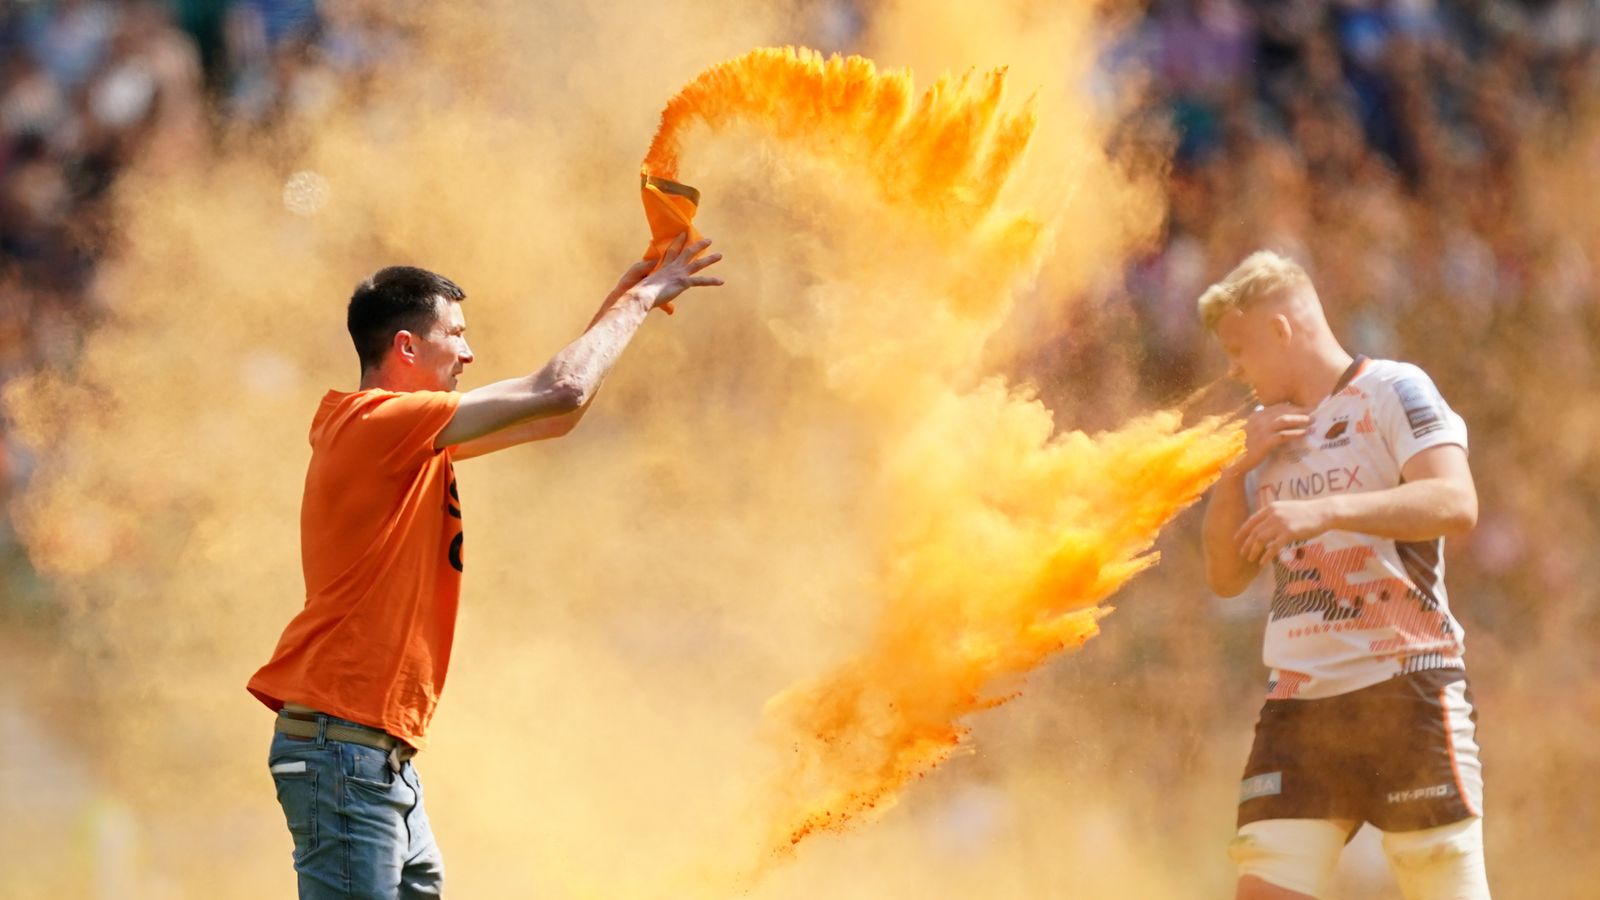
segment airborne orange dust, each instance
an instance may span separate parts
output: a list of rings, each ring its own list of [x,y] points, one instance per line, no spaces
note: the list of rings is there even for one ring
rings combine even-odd
[[[697,223],[726,255],[727,288],[686,295],[675,318],[651,321],[608,383],[602,403],[571,438],[461,465],[468,564],[457,658],[421,771],[456,896],[496,896],[956,896],[969,876],[1029,897],[1038,885],[1011,871],[1014,843],[987,836],[942,872],[921,835],[950,812],[887,809],[959,747],[977,712],[1015,695],[1022,675],[1095,634],[1104,599],[1154,560],[1151,541],[1236,449],[1236,435],[1216,421],[1186,431],[1175,414],[1151,414],[1099,439],[1062,429],[1046,407],[991,365],[1002,328],[1026,304],[1056,304],[1115,266],[1159,221],[1156,189],[1103,156],[1108,116],[1062,80],[1061,48],[1086,58],[1093,38],[1087,9],[970,24],[956,4],[915,15],[935,58],[888,54],[927,73],[1011,67],[914,89],[911,71],[758,46],[792,35],[797,17],[780,8],[701,36],[680,25],[710,8],[671,3],[642,16],[625,5],[530,15],[514,4],[426,13],[419,61],[363,96],[334,102],[266,142],[231,142],[215,162],[190,172],[146,171],[121,183],[122,249],[104,288],[115,304],[74,367],[25,381],[5,401],[42,460],[17,516],[32,556],[68,604],[62,642],[37,660],[86,801],[65,847],[0,824],[20,863],[0,875],[9,896],[93,896],[108,882],[124,897],[281,897],[293,889],[287,840],[263,765],[270,717],[241,688],[301,599],[295,533],[309,414],[322,390],[355,381],[341,310],[352,284],[382,264],[423,264],[462,282],[476,362],[463,387],[528,371],[573,335],[644,238],[631,181],[638,145],[676,84],[646,168],[704,191]],[[863,826],[774,866],[772,850],[852,820]],[[1046,766],[990,773],[997,791],[1053,771]],[[549,32],[595,50],[528,53]],[[925,791],[961,806],[970,774]],[[904,37],[912,21],[886,11],[879,28]],[[1036,817],[1035,835],[1059,833],[1061,814]],[[1080,789],[1062,814],[1091,816]]]
[[[1010,679],[1095,635],[1103,599],[1156,559],[1149,552],[1157,531],[1204,490],[1239,446],[1237,431],[1216,420],[1182,431],[1176,415],[1152,416],[1102,438],[1053,434],[1050,414],[1035,401],[997,379],[952,389],[1020,277],[1037,265],[1046,225],[1021,197],[1012,211],[996,202],[1034,134],[1034,113],[1004,113],[1006,74],[942,79],[917,98],[908,71],[879,73],[871,60],[787,48],[756,50],[708,69],[670,100],[643,168],[650,174],[679,179],[685,130],[697,120],[714,128],[745,120],[815,161],[821,178],[870,182],[898,232],[914,231],[953,272],[969,266],[989,277],[961,279],[961,295],[933,294],[904,314],[940,337],[936,353],[896,354],[897,335],[865,333],[837,343],[833,350],[866,355],[853,369],[847,397],[870,384],[868,403],[899,425],[878,435],[879,473],[869,488],[882,515],[873,583],[877,612],[863,647],[834,669],[775,698],[769,707],[790,733],[777,738],[794,756],[781,782],[787,795],[771,825],[778,848],[886,806],[906,784],[948,758],[966,732],[962,717],[1005,700]],[[845,302],[882,303],[869,293]]]
[[[1113,275],[1161,222],[1157,181],[1105,155],[1116,104],[1097,105],[1084,88],[1101,26],[1092,4],[885,4],[855,58],[748,48],[802,41],[803,9],[781,4],[729,18],[710,2],[598,3],[575,11],[492,2],[423,11],[415,59],[362,96],[333,99],[265,141],[226,141],[216,160],[187,171],[143,171],[119,184],[120,250],[103,287],[112,304],[71,368],[21,381],[3,400],[40,462],[16,515],[30,554],[66,604],[58,638],[26,659],[39,711],[62,736],[64,803],[48,827],[0,818],[0,895],[26,897],[283,897],[293,891],[288,840],[264,765],[270,717],[242,688],[302,599],[295,531],[310,414],[324,389],[353,387],[357,369],[341,320],[351,286],[383,264],[421,264],[461,282],[476,361],[463,388],[530,371],[574,335],[646,238],[637,207],[638,146],[662,117],[644,168],[703,191],[696,225],[716,241],[728,287],[686,294],[675,317],[648,321],[582,427],[565,439],[460,465],[468,560],[456,657],[421,772],[455,897],[1036,897],[1070,882],[1090,896],[1188,897],[1225,884],[1229,773],[1198,748],[1190,846],[1150,846],[1142,825],[1167,787],[1118,780],[1111,748],[1166,739],[1129,724],[1074,719],[1080,698],[1118,690],[1108,680],[1032,689],[1022,679],[1098,633],[1137,626],[1102,604],[1153,563],[1160,529],[1198,497],[1240,441],[1227,422],[1121,409],[1122,428],[1092,437],[1055,418],[1007,361],[1062,340],[1060,311],[1091,282]],[[1204,592],[1196,583],[1144,601],[1183,614]]]

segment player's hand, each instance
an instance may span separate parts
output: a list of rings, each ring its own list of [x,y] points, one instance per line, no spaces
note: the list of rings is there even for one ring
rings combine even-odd
[[[640,281],[636,287],[651,297],[651,308],[656,308],[670,302],[692,287],[719,286],[724,283],[720,278],[697,274],[722,259],[722,255],[718,253],[700,256],[711,244],[710,238],[685,246],[687,234],[678,236],[663,254],[658,268]]]
[[[1274,559],[1281,550],[1293,543],[1310,539],[1328,530],[1329,522],[1327,504],[1318,500],[1281,500],[1265,504],[1247,519],[1234,534],[1239,555],[1246,560],[1258,564],[1264,564]]]
[[[1245,422],[1246,446],[1245,454],[1236,465],[1239,472],[1247,472],[1259,465],[1277,448],[1287,442],[1304,436],[1310,428],[1311,418],[1298,406],[1286,402],[1256,410]]]

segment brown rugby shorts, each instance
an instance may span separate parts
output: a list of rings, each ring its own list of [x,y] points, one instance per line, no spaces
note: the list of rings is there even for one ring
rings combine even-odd
[[[1408,831],[1440,826],[1481,814],[1483,781],[1476,739],[1476,712],[1463,668],[1442,668],[1410,673],[1349,693],[1326,698],[1269,700],[1262,708],[1241,787],[1237,824],[1284,818],[1348,819],[1369,823],[1384,831]]]

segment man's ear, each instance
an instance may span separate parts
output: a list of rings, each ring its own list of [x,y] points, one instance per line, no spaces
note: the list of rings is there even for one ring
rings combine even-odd
[[[409,365],[414,365],[417,353],[417,343],[415,337],[411,332],[402,329],[396,332],[392,339],[391,348],[402,361]]]
[[[1280,343],[1287,344],[1293,333],[1293,326],[1288,316],[1280,313],[1273,316],[1270,322],[1273,333]]]

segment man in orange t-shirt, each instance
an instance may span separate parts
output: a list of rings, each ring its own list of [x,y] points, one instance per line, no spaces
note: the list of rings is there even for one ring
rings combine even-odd
[[[423,807],[421,786],[410,758],[421,748],[445,680],[453,640],[463,563],[462,516],[453,462],[572,430],[649,311],[668,303],[691,287],[722,284],[719,278],[697,274],[720,259],[720,253],[697,258],[710,242],[678,240],[660,257],[630,267],[582,335],[531,375],[456,393],[457,377],[474,357],[465,339],[461,289],[444,277],[413,267],[386,267],[357,287],[346,320],[362,365],[359,391],[328,391],[314,416],[301,520],[306,603],[283,632],[272,658],[249,681],[248,690],[278,714],[268,763],[294,842],[294,861],[301,898],[407,898],[440,896],[443,864]]]

